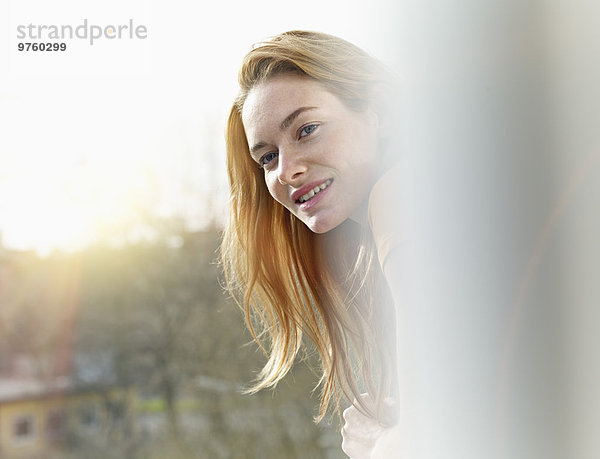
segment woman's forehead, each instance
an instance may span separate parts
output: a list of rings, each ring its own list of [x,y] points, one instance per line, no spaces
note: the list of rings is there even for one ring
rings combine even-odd
[[[297,75],[281,75],[266,80],[256,85],[248,94],[242,110],[242,119],[245,126],[249,124],[272,124],[277,125],[292,113],[301,107],[322,108],[337,103],[337,98],[332,94],[321,84],[315,80]]]

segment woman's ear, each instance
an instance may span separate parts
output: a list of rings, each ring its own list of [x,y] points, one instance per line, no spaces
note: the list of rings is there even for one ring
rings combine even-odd
[[[378,110],[371,104],[368,109],[368,117],[370,124],[376,128],[378,137],[379,139],[384,141],[391,136],[391,124],[390,120],[388,116],[381,116]]]
[[[376,128],[379,133],[380,119],[380,118],[376,111],[370,104],[367,110],[367,114],[368,120],[370,125]]]
[[[388,170],[396,164],[398,159],[398,152],[394,141],[395,137],[394,123],[392,121],[390,116],[381,115],[379,111],[371,104],[368,109],[368,115],[369,123],[376,129],[378,141],[378,148],[380,156],[380,164],[382,173]]]

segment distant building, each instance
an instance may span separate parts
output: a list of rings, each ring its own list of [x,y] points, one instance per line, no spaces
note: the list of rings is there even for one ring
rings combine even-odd
[[[81,443],[94,437],[115,438],[115,439],[133,434],[133,409],[134,397],[132,392],[113,388],[75,388],[65,377],[49,382],[32,379],[0,378],[0,457],[9,459],[14,458],[42,458],[55,449],[70,444]]]

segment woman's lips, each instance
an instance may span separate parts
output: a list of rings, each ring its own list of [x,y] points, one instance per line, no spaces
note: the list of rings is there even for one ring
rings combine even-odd
[[[305,211],[313,207],[319,203],[323,198],[326,193],[329,189],[333,181],[332,179],[329,179],[314,187],[297,199],[295,203],[299,205],[299,209]],[[315,192],[315,188],[318,186],[319,191]]]
[[[330,186],[333,181],[334,180],[330,178],[321,182],[314,182],[311,184],[303,187],[299,190],[292,194],[292,198],[297,204],[301,204],[305,202],[308,202],[328,187]]]

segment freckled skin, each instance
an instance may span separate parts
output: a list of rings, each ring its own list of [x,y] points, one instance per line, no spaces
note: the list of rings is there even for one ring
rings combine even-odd
[[[242,111],[242,118],[248,142],[251,148],[260,143],[261,148],[251,153],[254,159],[264,164],[265,182],[271,195],[301,220],[315,233],[324,233],[333,229],[349,218],[363,219],[358,215],[364,211],[369,192],[376,180],[379,164],[377,152],[378,138],[378,118],[370,109],[360,112],[351,110],[339,99],[314,80],[296,75],[290,74],[277,76],[259,84],[250,91]],[[316,204],[304,209],[291,197],[294,192],[313,182],[323,183],[329,179],[333,181]],[[279,128],[283,120],[296,110],[305,107],[311,107],[301,112],[283,131]]]

